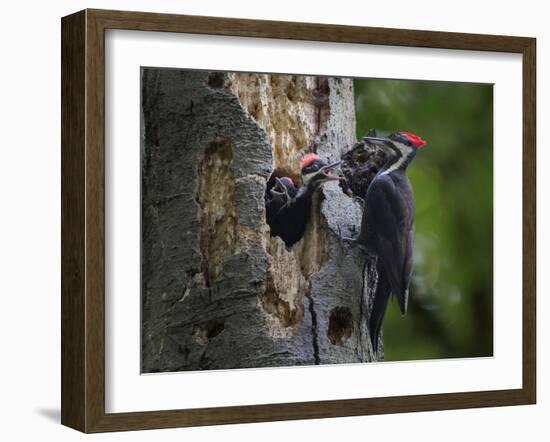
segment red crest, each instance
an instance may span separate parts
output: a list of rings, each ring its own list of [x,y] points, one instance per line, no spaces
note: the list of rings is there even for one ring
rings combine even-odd
[[[408,132],[402,132],[402,134],[406,136],[409,140],[414,145],[417,150],[426,144],[426,141],[423,140],[418,136]]]
[[[301,168],[307,167],[315,161],[320,159],[318,155],[314,153],[309,153],[303,156],[301,160]]]

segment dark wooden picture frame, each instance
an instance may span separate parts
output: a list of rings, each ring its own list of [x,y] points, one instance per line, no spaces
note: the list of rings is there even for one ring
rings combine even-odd
[[[298,23],[99,10],[85,10],[62,18],[62,366],[62,423],[84,432],[99,432],[346,416],[528,404],[536,403],[536,313],[535,298],[536,276],[536,61],[536,42],[533,38]],[[517,389],[291,403],[124,413],[106,413],[105,406],[105,98],[105,29],[116,29],[300,40],[515,53],[522,54],[523,76],[523,321],[522,388]]]

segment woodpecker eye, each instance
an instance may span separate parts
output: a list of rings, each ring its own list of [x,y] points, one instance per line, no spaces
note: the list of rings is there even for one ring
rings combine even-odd
[[[400,132],[396,132],[387,137],[396,142],[410,146],[412,146],[412,144],[410,140]]]

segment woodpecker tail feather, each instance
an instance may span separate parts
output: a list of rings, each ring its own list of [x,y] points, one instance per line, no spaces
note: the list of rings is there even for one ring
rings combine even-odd
[[[373,350],[376,354],[378,347],[378,343],[384,317],[391,291],[391,287],[386,276],[381,264],[380,260],[378,260],[377,268],[378,274],[378,280],[372,309],[369,320],[369,332],[372,344]]]
[[[409,293],[408,287],[407,290],[406,288],[401,296],[397,296],[399,304],[399,307],[402,315],[405,315],[407,311],[408,305],[408,291]]]

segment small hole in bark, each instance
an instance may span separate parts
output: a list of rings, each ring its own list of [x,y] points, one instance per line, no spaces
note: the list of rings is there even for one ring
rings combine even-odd
[[[213,319],[199,326],[195,326],[192,332],[193,337],[195,341],[199,344],[204,346],[208,344],[209,340],[219,335],[224,329],[224,321],[220,320]]]
[[[337,307],[332,309],[329,321],[329,325],[327,333],[330,341],[333,345],[342,345],[351,336],[353,328],[353,316],[350,310],[345,307]]]
[[[215,89],[219,89],[224,87],[226,77],[224,73],[220,72],[212,72],[209,76],[207,82],[208,86],[211,88]]]
[[[206,335],[208,339],[210,339],[219,335],[224,329],[224,322],[219,320],[210,320],[206,325]]]

